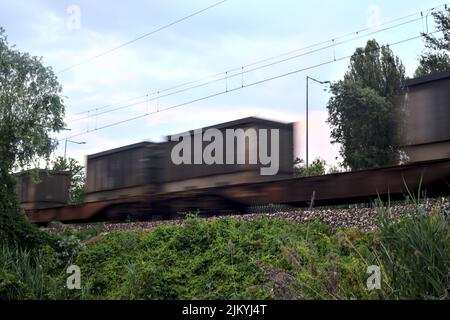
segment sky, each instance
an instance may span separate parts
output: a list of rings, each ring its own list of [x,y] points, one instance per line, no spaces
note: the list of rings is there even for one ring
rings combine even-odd
[[[90,61],[85,61],[109,50],[218,2],[214,0],[104,1],[0,0],[0,26],[5,29],[10,43],[16,45],[18,49],[43,58],[43,63],[53,68],[62,86],[66,112],[67,130],[53,136],[61,142],[53,156],[63,156],[67,138],[67,155],[84,163],[86,155],[146,140],[162,141],[165,136],[251,116],[296,123],[296,156],[305,157],[306,76],[322,81],[339,81],[347,71],[350,54],[374,37],[380,44],[392,44],[419,36],[421,32],[434,30],[428,10],[446,4],[445,0],[378,0],[334,0],[314,1],[292,0],[229,0],[192,17]],[[330,97],[327,86],[312,82],[309,87],[310,159],[319,157],[331,164],[339,163],[339,145],[331,144],[330,129],[326,123],[327,115],[326,105]],[[390,46],[403,62],[408,76],[412,76],[418,64],[417,59],[424,48],[422,39],[418,38]],[[137,117],[141,118],[108,127],[103,127]],[[298,72],[269,81],[262,81],[293,72]],[[207,79],[185,86],[177,86],[200,79]]]

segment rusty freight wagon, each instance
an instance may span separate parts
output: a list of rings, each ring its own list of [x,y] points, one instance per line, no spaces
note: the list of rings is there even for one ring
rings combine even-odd
[[[70,172],[57,171],[37,170],[35,177],[29,172],[22,172],[15,175],[17,180],[16,189],[19,199],[23,208],[27,210],[32,209],[41,209],[64,206],[68,204],[69,200],[69,191],[71,176]]]
[[[443,196],[449,194],[450,171],[450,159],[442,159],[404,165],[315,177],[286,179],[263,182],[235,184],[208,188],[201,188],[168,193],[160,192],[150,195],[138,194],[124,198],[89,202],[76,206],[66,206],[43,209],[33,209],[27,210],[27,214],[31,221],[38,223],[47,223],[51,221],[80,222],[81,221],[122,220],[132,214],[137,219],[168,218],[177,211],[204,210],[211,213],[218,213],[217,206],[221,209],[232,208],[238,212],[245,212],[246,206],[276,203],[297,206],[309,206],[313,197],[315,205],[349,204],[354,203],[369,202],[379,197],[394,199],[402,199],[408,191],[416,191],[420,188],[428,196]]]
[[[160,160],[162,151],[160,144],[149,142],[143,142],[126,146],[87,156],[87,176],[85,194],[85,202],[91,202],[132,197],[133,196],[154,194],[157,190],[161,182],[161,175],[162,169]]]
[[[163,143],[165,149],[163,162],[166,167],[161,179],[163,183],[161,192],[166,193],[236,184],[269,181],[291,178],[293,177],[293,124],[277,122],[254,117],[250,117],[187,132],[183,134],[169,136],[166,143]],[[279,157],[276,161],[277,171],[275,175],[261,175],[261,167],[267,167],[256,160],[260,151],[261,143],[261,129],[267,133],[266,152],[271,153],[272,143],[278,143],[274,156]],[[204,135],[209,129],[214,129],[220,132],[222,148],[220,159],[222,164],[206,164],[202,156],[203,151],[215,138],[204,139]],[[189,160],[191,164],[184,164],[178,165],[174,164],[171,158],[171,151],[178,142],[174,140],[174,136],[186,136],[179,139],[181,141],[187,137],[191,141],[190,146],[191,156]],[[236,133],[241,129],[245,136],[245,141],[241,140],[232,135],[227,136],[227,130]],[[278,130],[278,141],[271,141],[272,130]],[[233,153],[233,163],[227,164],[226,159],[229,153]],[[195,150],[195,140],[200,141],[200,150]],[[242,155],[245,163],[241,164],[237,160],[239,155]],[[250,152],[254,157],[256,164],[250,163]],[[227,143],[232,146],[230,151],[226,149]],[[199,159],[201,163],[195,164],[195,157]],[[255,139],[251,141],[252,134]]]

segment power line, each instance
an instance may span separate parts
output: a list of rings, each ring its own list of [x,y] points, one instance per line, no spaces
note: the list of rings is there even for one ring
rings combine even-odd
[[[229,0],[223,0],[193,13],[187,16],[181,18],[147,33],[140,36],[117,46],[80,62],[65,68],[55,73],[60,74],[79,66],[94,60],[98,58],[108,54],[114,51],[124,47],[156,33],[168,28],[174,25],[189,19],[206,11],[222,4]]]
[[[148,116],[169,110],[177,108],[212,98],[223,95],[267,82],[282,78],[289,76],[312,69],[320,67],[351,58],[354,54],[346,56],[339,58],[337,58],[311,66],[268,78],[233,88],[222,91],[216,93],[192,100],[175,105],[162,109],[145,114],[126,119],[99,127],[92,130],[88,130],[59,140],[57,141],[62,141],[97,131],[115,126],[132,121],[139,119],[144,118]],[[387,45],[387,46],[391,47],[400,44],[422,38],[422,35],[417,36],[401,40]],[[441,31],[436,31],[427,34],[430,35],[434,34]],[[367,51],[362,52],[358,54],[362,55],[367,53]],[[380,49],[374,49],[373,52],[374,52]],[[133,105],[136,105],[143,102],[140,102]]]
[[[85,114],[105,109],[105,108],[112,107],[116,106],[118,104],[109,104],[94,108],[84,111],[72,114],[71,116],[73,116]],[[148,94],[144,94],[136,97],[131,98],[121,101],[121,103],[125,103],[148,96]],[[81,118],[79,119],[74,119],[67,122],[73,122],[77,121],[82,120]]]
[[[151,93],[143,95],[120,102],[120,103],[124,103],[145,97],[149,95],[152,96],[200,82],[215,78],[219,76],[238,71],[243,70],[246,68],[282,57],[319,46],[331,43],[336,46],[336,45],[344,44],[342,42],[337,44],[334,41],[346,38],[350,36],[355,36],[355,38],[349,39],[348,42],[352,41],[401,26],[410,23],[423,19],[423,13],[432,11],[447,6],[450,2],[439,6],[420,11],[397,18],[383,23],[375,27],[375,28],[379,28],[420,14],[420,18],[414,19],[391,27],[378,30],[369,34],[359,35],[362,33],[374,29],[374,27],[369,27],[324,41],[320,42],[304,47],[290,51],[274,56],[255,61],[243,66],[234,68],[195,80],[190,81]],[[72,115],[79,115],[96,112],[111,107],[118,106],[119,102],[115,104],[110,104],[96,108],[91,109],[74,114]],[[86,117],[82,117],[68,121],[68,123],[93,117],[89,115]],[[184,92],[188,90],[177,91],[176,93]],[[323,50],[334,46],[329,46],[322,49]],[[237,72],[237,76],[241,75],[241,72]],[[155,98],[148,101],[151,101],[159,98],[158,97]],[[225,80],[223,78],[217,81]],[[121,109],[114,109],[114,111]],[[193,88],[198,88],[197,86]]]
[[[200,80],[196,80],[189,82],[192,84],[205,80],[219,76],[223,76],[222,77],[193,86],[178,90],[167,94],[161,95],[162,92],[166,92],[178,88],[183,87],[183,85],[175,86],[171,88],[162,90],[149,95],[157,95],[156,97],[145,100],[149,102],[160,99],[203,87],[219,82],[230,79],[259,70],[308,55],[319,52],[326,49],[332,48],[375,34],[386,31],[411,23],[421,20],[421,18],[417,18],[389,27],[385,28],[347,40],[339,42],[333,42],[332,44],[313,50],[260,66],[250,69],[247,67],[259,64],[260,63],[252,63],[241,67],[228,70]],[[95,115],[88,114],[87,116],[82,117],[68,121],[70,123],[83,120],[88,119],[128,108],[136,105],[136,102],[122,106],[118,106],[117,108],[111,109],[98,113],[99,109],[92,109],[87,113],[95,111]],[[149,96],[147,95],[143,95],[129,100],[133,100]],[[242,71],[230,75],[228,73],[239,70]],[[271,58],[260,61],[268,61],[272,60]],[[291,51],[293,52],[297,52],[301,50]],[[276,56],[281,58],[282,55]],[[330,41],[322,43],[328,43]]]

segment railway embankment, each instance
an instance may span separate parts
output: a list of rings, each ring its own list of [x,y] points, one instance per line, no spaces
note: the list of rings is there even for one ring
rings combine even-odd
[[[293,212],[205,218],[189,215],[184,220],[155,222],[134,222],[118,224],[70,225],[49,228],[52,241],[32,255],[27,251],[4,247],[0,254],[0,262],[4,267],[0,276],[0,299],[274,299],[448,299],[450,250],[449,245],[449,201],[444,199],[389,207],[344,209],[340,208],[317,209]],[[70,290],[66,287],[69,279],[68,267],[79,271],[79,289]]]
[[[203,218],[212,220],[233,218],[243,221],[253,221],[262,219],[275,220],[284,220],[303,224],[315,221],[328,225],[334,228],[343,228],[347,229],[354,228],[364,232],[373,231],[377,229],[378,208],[372,206],[368,207],[360,206],[350,206],[346,208],[340,207],[297,209],[299,210],[289,210],[285,209],[270,213],[259,213],[239,214],[223,216],[218,216]],[[91,229],[96,229],[102,232],[121,231],[137,229],[146,230],[150,230],[159,225],[181,225],[185,223],[185,219],[175,219],[173,220],[147,221],[112,223],[94,223],[72,224],[52,223],[46,230],[52,233],[63,232],[67,230],[78,231],[87,231]],[[423,201],[419,204],[423,209],[426,214],[432,214],[437,212],[444,215],[450,215],[450,198],[440,198],[438,199],[430,199]],[[389,207],[389,211],[395,220],[411,216],[411,204],[407,203],[403,204],[398,203]]]

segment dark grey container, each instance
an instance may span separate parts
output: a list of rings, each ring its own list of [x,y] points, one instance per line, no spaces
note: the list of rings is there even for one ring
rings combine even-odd
[[[400,130],[399,134],[400,138],[400,144],[411,162],[430,160],[450,157],[450,71],[447,71],[413,79],[406,81],[405,91],[403,95],[399,98],[399,102],[402,109],[401,117],[399,117]]]
[[[56,207],[67,205],[69,200],[69,189],[71,180],[71,176],[70,172],[56,171],[50,171],[38,169],[36,179],[33,179],[29,172],[22,172],[15,175],[17,180],[16,191],[19,197],[21,204],[24,209],[40,209]]]
[[[160,148],[157,144],[150,142],[143,142],[126,146],[87,156],[87,163],[86,196],[85,198],[87,202],[111,199],[142,194],[142,187],[151,187],[152,191],[156,186],[159,181],[160,164],[158,160],[160,152]]]
[[[165,182],[164,189],[167,192],[179,191],[184,190],[242,183],[246,183],[279,179],[292,177],[293,173],[293,124],[284,123],[262,119],[254,117],[251,117],[212,126],[201,129],[204,131],[214,128],[224,133],[228,129],[254,129],[258,132],[261,129],[279,129],[279,170],[277,175],[273,176],[262,176],[260,172],[260,167],[266,167],[259,164],[218,164],[209,165],[205,164],[193,164],[193,156],[190,164],[175,165],[171,160],[171,150],[178,142],[172,140],[173,136],[167,136],[168,142],[163,144],[165,149],[163,162],[166,167],[162,180]],[[210,142],[202,142],[202,151],[207,146]],[[189,132],[192,142],[195,130]],[[194,143],[191,143],[191,153],[194,154]],[[247,142],[246,151],[247,160],[249,147]],[[226,153],[224,139],[224,159]],[[237,154],[236,145],[233,153]],[[270,151],[270,142],[268,148]]]

